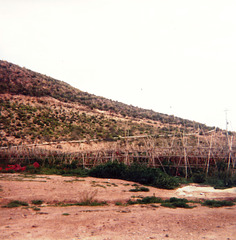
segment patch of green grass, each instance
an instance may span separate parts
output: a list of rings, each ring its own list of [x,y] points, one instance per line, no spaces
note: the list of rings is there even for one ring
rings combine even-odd
[[[86,181],[83,179],[74,179],[70,180],[64,180],[64,182],[73,183],[71,182],[82,181]],[[65,175],[64,174],[64,176],[65,176]]]
[[[84,201],[82,202],[68,203],[60,202],[54,205],[55,206],[63,207],[74,206],[102,206],[107,205],[107,202],[105,201],[100,202],[96,201]]]
[[[172,203],[168,202],[163,202],[165,203],[161,203],[161,206],[171,208],[176,208]]]
[[[96,201],[91,201],[93,202],[87,201],[83,202],[80,202],[75,204],[75,205],[82,206],[102,206],[107,205],[107,202],[105,201],[100,202]]]
[[[118,187],[118,185],[114,183],[110,183],[115,187]]]
[[[43,200],[32,200],[31,203],[35,205],[39,205],[43,204]]]
[[[151,197],[147,196],[148,197],[144,197],[140,199],[135,200],[137,201],[128,200],[128,202],[127,203],[131,205],[136,204],[145,204],[158,203],[162,203],[163,201],[162,199],[158,197],[152,196]]]
[[[99,187],[106,188],[106,186],[99,184],[94,184],[96,185],[92,185],[92,187]]]
[[[143,197],[134,201],[130,200],[126,203],[130,205],[137,204],[148,204],[161,203],[161,206],[172,208],[192,208],[196,206],[190,206],[186,203],[190,202],[187,199],[177,198],[174,197],[167,200],[164,200],[158,197],[152,196],[151,197],[147,196],[148,197]]]
[[[143,187],[136,187],[135,189],[131,189],[128,191],[133,192],[141,192],[139,191],[143,192],[147,192],[150,191],[149,188]]]
[[[114,183],[106,182],[102,182],[108,184],[105,186],[112,187],[110,186],[118,187],[118,185]]]
[[[131,198],[141,198],[141,199],[145,197],[143,195],[139,195],[137,196],[131,196]]]
[[[69,216],[71,214],[67,213],[64,213],[61,215],[65,216]]]
[[[190,202],[186,199],[182,198],[177,198],[173,197],[168,200],[166,200],[160,205],[162,206],[172,208],[192,208],[196,206],[190,206],[186,203]]]
[[[232,202],[234,201],[221,200],[223,201],[211,200],[207,200],[203,202],[202,205],[205,206],[212,207],[210,208],[216,207],[231,206],[236,205]]]
[[[40,211],[41,209],[37,207],[36,207],[31,208],[35,211]]]
[[[22,201],[14,200],[16,201],[11,201],[11,202],[4,206],[2,207],[7,208],[13,208],[23,206],[28,206],[28,203]]]

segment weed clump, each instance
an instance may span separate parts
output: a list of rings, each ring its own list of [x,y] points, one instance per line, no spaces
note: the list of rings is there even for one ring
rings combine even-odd
[[[32,200],[31,203],[35,205],[39,205],[43,204],[43,200]]]
[[[127,203],[131,205],[136,204],[145,204],[158,203],[162,203],[163,201],[162,199],[158,197],[152,196],[151,197],[147,196],[148,197],[144,197],[140,199],[135,200],[135,201],[130,200],[129,199]]]
[[[41,209],[37,207],[36,207],[31,208],[35,211],[40,211]]]
[[[67,213],[64,213],[61,215],[65,216],[69,216],[71,214]]]
[[[195,206],[190,206],[186,203],[190,202],[186,199],[182,198],[177,198],[173,197],[168,200],[166,200],[160,205],[162,206],[172,208],[192,208]]]
[[[28,206],[28,203],[22,201],[14,200],[16,201],[11,201],[11,202],[4,206],[2,207],[7,208],[13,208],[23,206]]]
[[[141,192],[139,191],[144,192],[149,192],[150,191],[149,188],[143,187],[137,187],[133,189],[128,190],[131,192]]]
[[[135,201],[130,200],[126,203],[131,205],[136,204],[148,204],[161,203],[161,206],[165,207],[174,208],[192,208],[195,206],[190,206],[186,203],[190,202],[187,199],[177,198],[174,197],[167,200],[164,200],[158,197],[152,196],[151,197],[147,196],[149,197],[144,197],[140,199],[135,200]]]
[[[211,200],[207,200],[203,202],[202,205],[205,206],[212,207],[210,208],[216,207],[231,206],[235,205],[232,201],[222,200],[223,201]]]

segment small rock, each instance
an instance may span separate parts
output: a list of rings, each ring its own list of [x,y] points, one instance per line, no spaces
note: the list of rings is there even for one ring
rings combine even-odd
[[[167,235],[166,233],[165,237],[169,237],[168,233]]]
[[[130,213],[132,211],[128,210],[121,210],[123,211],[119,211],[117,212],[126,213]]]

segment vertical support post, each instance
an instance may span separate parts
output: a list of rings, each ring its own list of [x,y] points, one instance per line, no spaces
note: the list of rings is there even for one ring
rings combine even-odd
[[[212,142],[212,137],[214,136],[211,135],[210,147],[209,150],[207,162],[206,173],[206,178],[207,176],[209,171],[209,167],[211,154]]]
[[[231,136],[231,139],[229,147],[229,152],[228,163],[227,170],[229,173],[230,168],[231,158],[232,148],[233,140],[233,136]]]
[[[84,153],[82,153],[83,166],[84,169],[85,167],[85,162]]]
[[[188,171],[187,160],[187,155],[185,143],[184,132],[183,134],[183,139],[182,137],[183,147],[184,157],[185,171],[185,177],[187,180],[188,175]]]

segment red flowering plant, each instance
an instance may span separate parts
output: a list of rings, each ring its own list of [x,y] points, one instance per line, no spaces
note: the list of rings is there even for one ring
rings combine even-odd
[[[16,172],[25,171],[26,169],[26,167],[21,167],[21,165],[19,164],[16,164],[12,165],[7,165],[7,167],[5,168],[0,167],[0,171],[3,172],[8,172],[12,173]]]
[[[26,168],[28,172],[32,174],[37,173],[39,173],[40,169],[40,164],[38,162],[34,162],[32,165],[28,166],[26,167],[28,168]]]
[[[35,168],[39,168],[40,166],[38,162],[34,162],[33,165]]]
[[[38,162],[34,162],[31,166],[26,166],[28,167],[24,166],[22,168],[20,164],[8,165],[6,166],[8,167],[2,168],[4,167],[0,167],[0,172],[9,172],[7,173],[21,172],[26,171],[26,170],[31,173],[38,173],[40,168],[40,166]]]

